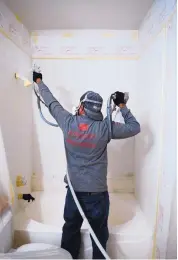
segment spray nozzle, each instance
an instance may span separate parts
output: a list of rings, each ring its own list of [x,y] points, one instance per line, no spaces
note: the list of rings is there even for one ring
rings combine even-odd
[[[41,72],[40,66],[37,66],[35,63],[33,66],[33,70],[31,70],[38,73],[42,73]]]
[[[129,99],[129,92],[126,92],[124,93],[124,97],[125,105]]]
[[[116,99],[116,94],[112,94],[111,98],[114,99]]]

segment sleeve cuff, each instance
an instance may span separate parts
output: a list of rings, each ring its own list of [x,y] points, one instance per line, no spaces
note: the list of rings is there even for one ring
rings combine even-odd
[[[126,105],[125,107],[121,108],[120,109],[121,112],[123,117],[127,115],[126,114],[130,111],[127,107]]]

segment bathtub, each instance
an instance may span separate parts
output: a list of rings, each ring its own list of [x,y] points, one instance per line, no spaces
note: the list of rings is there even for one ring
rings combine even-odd
[[[152,235],[141,210],[135,199],[133,194],[110,193],[110,204],[109,227],[110,236],[107,247],[107,252],[112,259],[116,259],[123,258],[127,259],[150,258],[150,252],[152,241]],[[64,223],[63,216],[64,201],[65,201],[64,191],[56,192],[44,191],[46,192],[33,192],[32,194],[35,198],[34,202],[29,203],[21,201],[21,210],[16,215],[14,219],[14,246],[17,247],[27,243],[47,243],[49,244],[60,245],[62,232],[62,227]],[[92,259],[92,246],[88,230],[85,222],[84,222],[81,229],[82,239],[80,258],[88,259]]]

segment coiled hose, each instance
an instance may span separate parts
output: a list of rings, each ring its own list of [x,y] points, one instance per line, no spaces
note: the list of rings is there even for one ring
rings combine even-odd
[[[107,116],[109,128],[109,140],[113,139],[112,138],[112,109],[111,102],[112,104],[113,95],[112,95],[108,98],[107,105]]]
[[[54,123],[52,123],[47,120],[46,119],[43,115],[41,108],[41,104],[39,103],[43,103],[47,108],[47,106],[43,100],[41,99],[40,95],[38,95],[35,89],[35,86],[34,88],[34,92],[37,98],[37,103],[39,111],[41,117],[44,122],[51,126],[58,127],[59,127],[59,125]]]

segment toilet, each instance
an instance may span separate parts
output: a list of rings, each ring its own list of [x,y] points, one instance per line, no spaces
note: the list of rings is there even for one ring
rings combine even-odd
[[[49,258],[64,259],[72,259],[72,256],[65,250],[57,246],[49,244],[41,243],[31,243],[23,245],[16,249],[12,249],[13,241],[13,234],[12,217],[12,213],[10,209],[11,208],[8,208],[1,214],[0,219],[0,259],[6,258],[9,257],[9,258],[14,256],[15,258],[24,259],[28,256],[28,258],[45,259]]]

